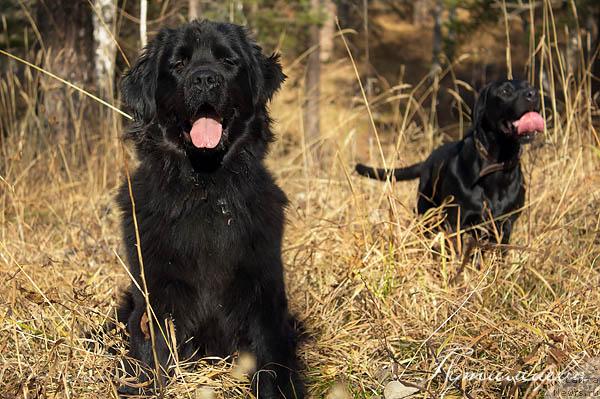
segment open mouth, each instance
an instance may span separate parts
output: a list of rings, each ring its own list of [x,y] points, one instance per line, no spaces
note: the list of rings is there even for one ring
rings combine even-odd
[[[194,118],[189,121],[189,125],[184,130],[184,136],[186,140],[191,141],[192,145],[199,149],[213,149],[217,147],[221,141],[223,133],[223,119],[218,113],[215,108],[208,104],[203,104],[199,109]]]
[[[513,134],[520,139],[529,140],[534,137],[535,134],[544,130],[545,126],[545,122],[542,116],[537,112],[531,111],[523,114],[519,119],[512,121],[505,121],[503,128],[504,128],[505,132]]]

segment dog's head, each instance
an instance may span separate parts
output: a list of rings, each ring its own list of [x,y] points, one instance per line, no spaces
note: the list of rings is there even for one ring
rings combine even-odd
[[[531,142],[536,132],[543,131],[545,125],[542,117],[539,113],[540,109],[540,97],[538,91],[526,81],[518,80],[499,80],[488,85],[481,91],[473,111],[473,122],[476,129],[481,129],[499,134],[522,143]]]
[[[217,169],[242,146],[244,150],[257,152],[254,156],[262,156],[271,137],[266,105],[285,79],[277,55],[266,57],[249,36],[245,28],[233,24],[204,21],[195,21],[174,29],[162,29],[150,43],[135,64],[125,76],[122,83],[122,96],[125,103],[133,112],[136,123],[130,134],[138,144],[138,148],[147,153],[168,152],[172,155],[189,159],[191,167],[198,172],[211,172]]]

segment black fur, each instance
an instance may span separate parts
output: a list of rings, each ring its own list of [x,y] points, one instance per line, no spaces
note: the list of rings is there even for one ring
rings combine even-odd
[[[131,178],[144,269],[152,307],[163,327],[165,319],[171,319],[175,327],[180,360],[210,355],[227,356],[238,350],[253,353],[260,371],[253,380],[253,388],[260,398],[302,398],[304,390],[297,373],[296,344],[287,305],[281,257],[281,245],[287,199],[263,164],[268,144],[273,139],[266,105],[285,79],[277,56],[266,57],[241,26],[205,21],[196,21],[174,29],[162,29],[122,80],[123,100],[136,117],[126,136],[133,140],[140,163]],[[132,284],[118,313],[128,329],[130,355],[152,370],[155,366],[150,342],[140,323],[146,307],[142,293]],[[190,123],[208,109],[222,117],[223,136],[215,149],[196,148],[189,139]],[[123,215],[122,227],[130,270],[138,284],[142,285],[128,183],[124,182],[117,198]],[[157,352],[160,365],[166,371],[171,361],[165,341],[155,326]],[[202,87],[194,76],[209,72],[216,83],[209,87]],[[122,387],[122,394],[138,390]],[[129,373],[133,368],[129,361],[126,368]]]
[[[540,103],[538,92],[525,81],[513,80],[495,81],[485,87],[480,94],[473,111],[473,126],[463,140],[445,144],[433,151],[425,161],[408,167],[389,170],[374,168],[360,164],[356,164],[356,171],[361,175],[384,181],[388,176],[398,180],[407,180],[420,178],[417,210],[419,214],[424,214],[428,209],[443,205],[445,199],[451,198],[456,206],[450,206],[445,209],[447,226],[454,231],[458,225],[463,229],[489,222],[491,215],[501,236],[501,244],[508,244],[513,224],[520,214],[519,210],[524,204],[525,192],[524,183],[519,161],[521,145],[532,140],[532,135],[518,136],[512,123],[528,111],[539,111]],[[487,173],[486,168],[495,165],[502,169]],[[491,225],[487,224],[488,236],[495,236],[490,230]],[[477,140],[482,144],[483,151],[477,148]]]

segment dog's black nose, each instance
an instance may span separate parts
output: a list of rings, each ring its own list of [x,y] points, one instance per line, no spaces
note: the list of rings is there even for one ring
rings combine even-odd
[[[198,86],[204,90],[209,90],[219,85],[219,80],[218,76],[215,72],[208,70],[200,70],[195,72],[192,78],[194,84]]]
[[[525,96],[526,100],[530,102],[536,102],[538,99],[538,93],[536,89],[531,88],[526,91]]]

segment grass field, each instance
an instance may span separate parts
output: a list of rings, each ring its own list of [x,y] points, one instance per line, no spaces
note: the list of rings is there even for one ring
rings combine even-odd
[[[305,324],[309,335],[300,349],[308,385],[313,397],[342,398],[379,397],[389,381],[396,380],[421,388],[414,398],[540,398],[553,384],[540,382],[450,381],[444,373],[480,372],[510,375],[558,371],[585,364],[600,355],[600,155],[598,135],[593,123],[599,115],[590,93],[590,77],[585,71],[570,76],[561,63],[551,34],[535,44],[536,56],[556,78],[544,112],[550,127],[525,151],[522,163],[527,180],[527,202],[512,238],[513,248],[505,259],[490,250],[465,263],[444,243],[447,234],[428,235],[422,219],[415,216],[416,183],[378,183],[357,177],[351,172],[357,159],[382,165],[380,153],[349,56],[324,68],[321,104],[323,137],[318,143],[304,142],[301,125],[302,68],[287,59],[288,82],[271,107],[278,136],[267,164],[290,199],[284,253],[291,309]],[[0,78],[0,121],[9,135],[3,138],[0,185],[0,398],[116,398],[113,372],[119,358],[88,346],[83,334],[110,319],[119,294],[130,280],[123,262],[117,211],[113,202],[116,187],[135,163],[127,146],[121,145],[121,117],[106,109],[102,124],[91,130],[74,114],[72,139],[58,144],[49,136],[42,120],[36,117],[37,76],[31,71],[19,82],[13,74]],[[394,121],[379,132],[387,165],[406,165],[421,158],[444,139],[427,120],[426,91],[399,84],[369,100],[374,117]],[[213,360],[190,368],[178,367],[173,381],[167,388],[168,398],[240,397],[247,382],[228,362]],[[310,149],[322,147],[322,156],[313,160]],[[24,117],[17,119],[17,102]]]

